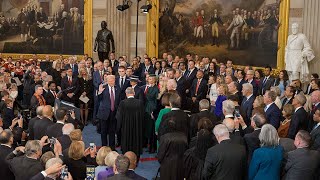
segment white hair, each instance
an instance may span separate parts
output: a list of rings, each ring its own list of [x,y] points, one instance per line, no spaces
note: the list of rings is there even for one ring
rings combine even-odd
[[[266,124],[264,125],[263,125],[260,133],[259,136],[260,143],[261,147],[265,146],[272,147],[279,145],[279,138],[277,130],[271,125],[270,124]]]
[[[235,106],[233,102],[230,100],[226,100],[222,102],[223,110],[224,112],[225,110],[226,115],[234,114],[233,113],[235,109]]]
[[[216,125],[213,130],[214,135],[220,137],[228,137],[229,139],[229,132],[227,127],[223,124],[218,124],[220,125]]]
[[[252,93],[253,91],[253,85],[249,83],[245,83],[241,86],[243,86],[243,89],[247,90]]]
[[[63,136],[64,135],[68,135],[75,129],[73,124],[72,123],[68,123],[64,125],[62,129]]]

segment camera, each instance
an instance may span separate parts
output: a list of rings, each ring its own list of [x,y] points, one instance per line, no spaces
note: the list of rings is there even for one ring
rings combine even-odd
[[[237,108],[235,111],[235,117],[239,118],[241,116],[239,110]]]
[[[56,143],[56,139],[54,138],[50,138],[49,141],[51,145],[54,145]]]
[[[65,179],[65,177],[68,177],[68,168],[66,165],[65,167],[61,169],[61,173],[60,177],[61,179]]]
[[[88,144],[90,145],[90,149],[93,150],[95,146],[95,144],[93,143]]]
[[[19,120],[21,118],[21,114],[22,113],[18,112],[17,117]]]

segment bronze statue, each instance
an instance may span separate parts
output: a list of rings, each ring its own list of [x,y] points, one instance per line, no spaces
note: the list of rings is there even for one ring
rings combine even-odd
[[[98,31],[97,36],[95,40],[95,43],[94,52],[98,51],[99,60],[102,61],[103,61],[106,59],[108,59],[108,56],[110,52],[110,42],[111,42],[112,50],[111,52],[114,53],[115,51],[114,39],[111,31],[107,29],[107,23],[106,21],[102,21],[101,23],[101,27],[102,29]]]

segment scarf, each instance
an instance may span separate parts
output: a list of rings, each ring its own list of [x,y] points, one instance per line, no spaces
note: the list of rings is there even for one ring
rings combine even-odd
[[[35,92],[34,95],[37,99],[39,103],[39,106],[43,106],[46,105],[46,102],[43,96],[41,95],[37,95]]]

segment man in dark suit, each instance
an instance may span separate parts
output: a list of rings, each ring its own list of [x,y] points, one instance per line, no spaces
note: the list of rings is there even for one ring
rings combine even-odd
[[[116,67],[117,69],[119,62],[117,59],[116,61],[115,54],[114,52],[111,52],[109,56],[110,64],[113,70],[113,71],[117,72],[117,71]]]
[[[216,145],[208,149],[202,173],[203,179],[214,179],[218,180],[229,179],[236,179],[241,180],[245,179],[246,169],[247,165],[246,160],[246,154],[245,147],[241,145],[232,142],[229,136],[228,128],[224,125],[221,124],[214,127],[214,134],[219,144]]]
[[[290,124],[288,132],[288,138],[294,139],[296,135],[299,130],[307,130],[308,126],[308,115],[303,106],[306,102],[306,98],[305,96],[301,94],[297,94],[294,98],[292,104],[294,106],[295,110],[293,115],[292,115]]]
[[[258,95],[258,85],[254,79],[254,70],[248,70],[246,74],[246,78],[248,83],[252,84],[253,88],[253,95],[256,96]]]
[[[0,177],[4,178],[7,180],[13,180],[15,179],[14,175],[10,170],[8,165],[5,160],[8,154],[10,154],[14,149],[12,148],[13,140],[13,135],[11,131],[7,129],[0,133],[0,172]]]
[[[186,73],[185,71],[186,87],[186,88],[188,92],[190,88],[193,82],[193,81],[196,77],[197,72],[197,68],[195,66],[195,62],[192,60],[188,62],[188,69]]]
[[[284,107],[284,105],[288,104],[292,104],[293,99],[295,92],[295,91],[294,87],[290,86],[287,86],[284,93],[285,97],[282,102],[282,107]]]
[[[172,119],[175,123],[177,131],[183,132],[188,138],[189,130],[190,123],[189,118],[189,117],[184,111],[180,109],[181,105],[181,99],[179,95],[175,93],[170,96],[169,101],[170,106],[172,107],[171,112],[170,112],[166,114],[162,117],[162,120],[159,126],[158,135],[158,139],[160,139],[162,135],[163,135],[169,132],[167,130],[168,128],[168,122]]]
[[[55,117],[57,121],[57,122],[47,128],[46,133],[46,135],[50,138],[55,138],[59,137],[63,135],[62,130],[63,127],[67,118],[67,111],[64,109],[60,108],[55,111]],[[73,113],[75,112],[71,112],[69,113]]]
[[[190,89],[190,94],[194,103],[196,103],[201,100],[206,98],[207,93],[208,89],[207,82],[203,77],[204,75],[203,71],[199,70],[198,70],[196,75],[196,79],[194,79],[192,85]]]
[[[239,85],[236,81],[232,81],[232,82],[228,84],[228,90],[231,96],[232,95],[233,95],[237,97],[238,99],[238,103],[241,104],[243,99],[243,97],[242,92],[238,90]],[[242,91],[242,88],[241,89]]]
[[[119,155],[116,159],[115,161],[114,174],[115,172],[114,176],[110,177],[108,177],[108,179],[113,180],[132,180],[132,178],[128,177],[126,174],[128,170],[130,165],[130,161],[129,158],[123,155]]]
[[[116,77],[116,84],[120,89],[121,93],[120,96],[120,100],[121,100],[125,99],[126,95],[125,96],[125,91],[130,85],[130,81],[131,80],[127,79],[126,72],[126,67],[122,66],[121,65],[118,69],[118,73],[119,75],[120,76]]]
[[[140,101],[144,102],[144,93],[142,89],[138,86],[138,82],[140,82],[139,78],[137,77],[139,76],[134,76],[133,74],[130,78],[130,84],[133,89],[134,89],[135,93],[134,98],[137,99],[142,100]]]
[[[318,107],[314,114],[313,119],[316,124],[312,129],[311,134],[310,132],[312,139],[313,143],[311,147],[311,149],[318,150],[320,150],[320,107]]]
[[[36,122],[37,121],[42,119],[43,117],[42,118],[43,112],[43,107],[45,106],[38,106],[36,110],[36,112],[37,116],[31,119],[28,124],[28,135],[29,133],[28,139],[30,140],[34,140],[34,125]]]
[[[5,110],[4,108],[3,120],[2,118],[3,122],[3,129],[5,129],[9,128],[9,127],[12,123],[12,122],[14,119],[15,118],[14,113],[13,104],[13,100],[8,98],[8,99],[5,100],[6,106]]]
[[[228,116],[224,119],[222,124],[224,124],[228,129],[231,141],[234,143],[242,145],[245,145],[243,137],[241,137],[239,130],[235,131],[235,122],[234,117],[231,117],[231,114],[227,115]],[[234,108],[233,109],[234,111]]]
[[[184,76],[182,75],[182,71],[179,69],[177,69],[175,75],[176,83],[177,81],[177,86],[176,90],[181,98],[181,109],[186,109],[187,107],[186,100],[187,102],[186,97],[187,97],[186,90],[186,80]]]
[[[297,149],[290,152],[288,154],[285,158],[284,162],[286,162],[284,169],[285,175],[285,179],[295,180],[308,179],[318,179],[319,177],[319,171],[318,173],[320,162],[320,155],[318,151],[310,150],[309,148],[311,143],[311,139],[310,135],[307,131],[301,130],[300,130],[295,137],[295,144],[297,148]]]
[[[79,91],[79,82],[77,77],[72,75],[72,69],[69,68],[67,71],[67,76],[64,77],[61,81],[61,88],[62,92],[61,99],[62,100],[72,103],[75,105],[77,104],[77,94]]]
[[[238,80],[237,78],[238,87],[238,91],[241,92],[242,90],[242,86],[245,82],[246,83],[245,79],[244,79],[246,75],[244,71],[245,70],[239,69],[237,71],[238,78],[237,76]]]
[[[94,94],[94,104],[93,115],[93,119],[95,120],[97,119],[96,116],[98,110],[99,104],[98,97],[97,93],[99,89],[99,85],[103,82],[103,77],[105,73],[104,69],[103,64],[100,60],[98,63],[97,61],[97,71],[93,72],[93,78]]]
[[[115,139],[116,127],[117,123],[115,117],[119,103],[120,99],[120,89],[115,86],[115,76],[110,74],[107,78],[107,85],[101,85],[100,84],[98,93],[99,99],[99,103],[100,103],[97,115],[97,117],[100,121],[101,125],[101,136],[102,146],[108,146],[112,148],[113,149],[115,149]],[[107,136],[109,135],[109,146],[108,143]]]
[[[35,121],[33,128],[34,134],[34,138],[35,140],[39,140],[44,136],[46,135],[47,128],[52,125],[54,124],[52,119],[53,115],[52,107],[50,105],[46,105],[45,107],[44,105],[42,112],[43,110],[43,118],[40,120]]]
[[[275,85],[274,84],[274,80],[275,81],[274,77],[272,77],[271,72],[272,72],[272,68],[270,66],[266,66],[264,70],[264,77],[262,79],[261,83],[259,85],[259,93],[260,95],[264,95],[264,93],[268,90],[270,90],[271,86]]]
[[[70,135],[70,134],[74,129],[74,125],[72,123],[68,123],[64,125],[62,129],[62,133],[63,135],[57,138],[60,143],[62,147],[62,151],[68,148],[71,144],[71,139],[69,135]]]
[[[58,95],[56,91],[56,83],[54,81],[50,81],[48,84],[49,88],[48,92],[44,95],[45,101],[46,99],[46,104],[48,105],[52,105],[50,106],[54,107],[55,100],[58,98]]]
[[[154,74],[155,71],[151,64],[151,59],[149,58],[145,58],[144,61],[144,65],[142,65],[142,68],[140,77],[141,81],[146,82],[146,74]]]
[[[244,120],[247,126],[251,126],[250,125],[251,120],[250,120],[252,113],[253,107],[253,103],[255,99],[255,96],[253,94],[253,88],[252,84],[246,83],[244,83],[242,89],[243,99],[241,103],[240,109],[240,113]]]
[[[125,153],[124,156],[128,157],[128,158],[130,161],[130,163],[128,171],[126,172],[126,176],[128,176],[128,177],[133,179],[134,180],[145,180],[147,179],[143,177],[137,174],[136,174],[134,170],[136,169],[137,165],[137,157],[135,153],[131,151],[129,151]]]
[[[69,57],[69,64],[66,64],[64,68],[67,70],[70,69],[72,70],[72,76],[77,76],[79,75],[78,66],[76,63],[75,57]]]
[[[272,125],[277,129],[279,128],[281,119],[282,119],[282,115],[281,111],[278,107],[274,102],[275,101],[277,96],[275,92],[273,91],[266,91],[266,92],[263,97],[264,102],[266,106],[264,109],[266,116],[267,122]]]
[[[196,136],[198,131],[198,124],[199,120],[203,118],[207,118],[211,121],[214,126],[217,124],[217,120],[213,113],[212,114],[209,110],[210,108],[210,104],[208,100],[206,99],[202,99],[199,103],[199,108],[200,112],[198,113],[192,114],[190,118],[190,124],[189,137],[192,138]]]
[[[42,145],[44,142],[39,141],[35,140],[32,140],[28,141],[25,147],[18,147],[6,157],[6,162],[8,163],[9,167],[9,168],[14,175],[16,180],[28,180],[39,173],[43,170],[43,166],[41,164],[40,159],[42,152]]]
[[[311,132],[315,126],[316,124],[316,122],[314,120],[314,115],[317,109],[320,108],[320,90],[315,90],[317,91],[312,92],[311,97],[311,101],[313,105],[313,107],[309,115],[308,126],[308,131]]]
[[[46,105],[46,103],[45,99],[42,94],[43,94],[43,87],[40,85],[36,85],[35,87],[35,91],[32,97],[31,96],[30,107],[31,113],[31,117],[35,117],[36,115],[36,109],[37,107],[42,105]]]

